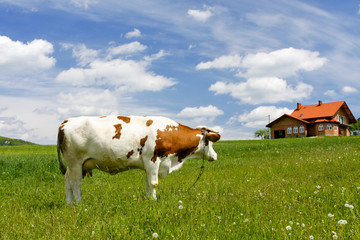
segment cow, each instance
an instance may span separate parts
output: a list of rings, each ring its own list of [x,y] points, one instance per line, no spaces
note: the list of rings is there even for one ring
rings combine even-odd
[[[99,117],[80,117],[67,119],[60,126],[58,130],[57,151],[61,171],[65,176],[65,182],[66,200],[68,204],[72,204],[74,196],[77,203],[81,203],[81,180],[86,176],[92,176],[92,170],[96,169],[113,174],[135,168],[145,170],[146,174],[147,195],[156,200],[156,188],[158,184],[158,178],[164,178],[171,172],[179,169],[187,159],[196,158],[202,158],[209,161],[217,160],[217,154],[212,147],[213,143],[220,139],[220,134],[205,127],[191,128],[165,117],[118,116],[103,116]],[[63,161],[61,155],[67,163],[67,168]]]

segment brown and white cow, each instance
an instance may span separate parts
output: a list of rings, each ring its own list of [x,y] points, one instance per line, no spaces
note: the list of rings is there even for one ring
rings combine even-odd
[[[86,175],[92,175],[92,169],[98,169],[113,174],[135,168],[144,169],[146,172],[147,194],[156,200],[156,188],[158,184],[158,178],[163,178],[173,171],[179,169],[186,160],[192,158],[203,158],[210,161],[217,160],[217,155],[211,144],[221,139],[219,134],[206,128],[194,129],[180,124],[170,119],[163,117],[115,116],[104,116],[100,117],[86,117],[72,118],[64,121],[59,128],[57,148],[60,168],[65,177],[66,201],[71,204],[74,196],[77,202],[81,202],[81,179]],[[61,158],[61,151],[68,166],[67,168]]]

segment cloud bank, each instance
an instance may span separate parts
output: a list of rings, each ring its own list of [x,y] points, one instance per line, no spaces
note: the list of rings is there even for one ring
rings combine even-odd
[[[299,72],[304,71],[306,72],[313,71],[321,67],[326,63],[327,59],[319,56],[319,52],[314,52],[302,49],[287,48],[270,52],[270,53],[261,52],[254,54],[249,54],[242,58],[239,54],[221,56],[211,61],[205,62],[200,62],[196,67],[197,70],[211,69],[219,69],[235,71],[238,77],[248,79],[244,82],[231,82],[219,81],[211,85],[209,89],[217,95],[222,94],[228,94],[239,101],[242,104],[252,104],[254,105],[266,103],[275,103],[283,101],[290,102],[299,99],[308,98],[311,94],[313,90],[313,86],[302,82],[297,82],[294,84],[289,84],[284,78],[296,76]]]

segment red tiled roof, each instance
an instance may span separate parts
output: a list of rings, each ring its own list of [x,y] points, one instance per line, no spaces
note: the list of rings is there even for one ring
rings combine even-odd
[[[303,119],[293,116],[286,114],[285,114],[280,117],[276,119],[270,123],[266,125],[266,127],[270,127],[277,122],[283,119],[284,118],[289,117],[287,118],[292,118],[302,122],[306,124],[309,124],[309,122]]]
[[[296,117],[303,119],[322,118],[330,117],[334,117],[337,112],[345,103],[344,101],[339,101],[341,102],[323,103],[321,105],[317,104],[311,105],[301,106],[299,110],[295,109],[291,114],[291,116]]]
[[[315,123],[321,123],[328,122],[339,123],[339,121],[332,119],[333,120],[325,119],[318,119],[313,122]]]

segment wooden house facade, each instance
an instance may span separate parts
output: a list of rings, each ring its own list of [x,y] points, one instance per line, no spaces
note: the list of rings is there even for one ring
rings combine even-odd
[[[318,104],[302,106],[300,103],[297,103],[297,108],[290,114],[285,114],[265,126],[271,128],[271,139],[280,138],[309,137],[314,136],[350,136],[350,128],[349,124],[357,122],[350,110],[345,101],[328,103],[324,103],[320,100]]]

